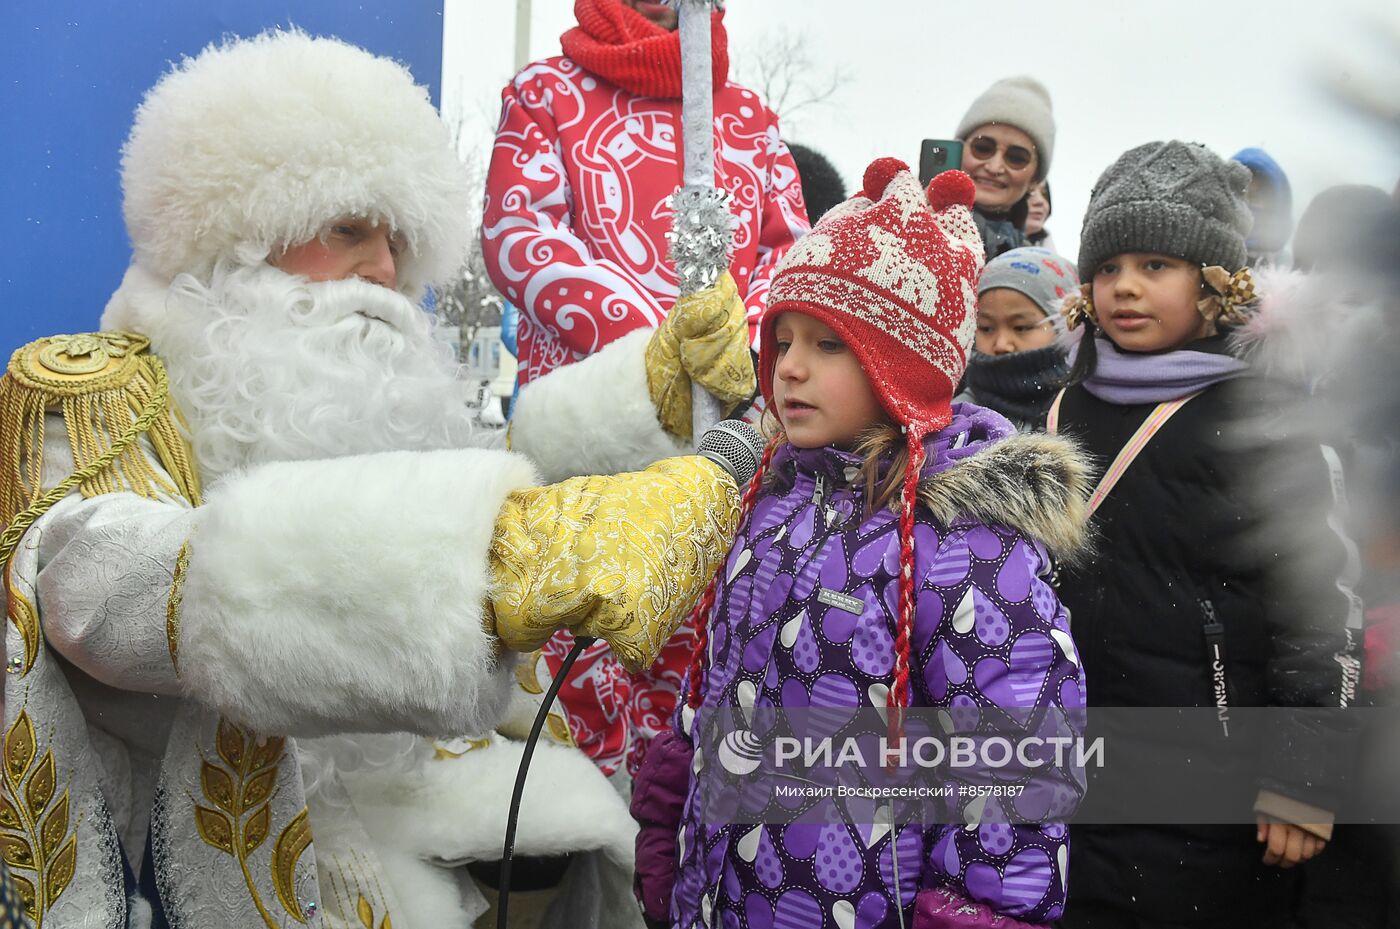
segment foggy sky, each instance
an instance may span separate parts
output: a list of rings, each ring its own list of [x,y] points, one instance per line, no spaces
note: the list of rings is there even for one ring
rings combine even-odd
[[[733,77],[752,75],[752,59],[779,31],[800,32],[817,71],[838,66],[849,78],[830,102],[781,121],[784,136],[827,153],[853,191],[867,162],[888,153],[916,165],[921,138],[949,136],[972,99],[996,78],[1026,72],[1048,85],[1054,102],[1057,136],[1050,173],[1055,211],[1048,225],[1061,251],[1074,258],[1084,206],[1095,178],[1122,152],[1142,142],[1170,138],[1204,143],[1225,157],[1246,146],[1261,146],[1279,162],[1293,184],[1295,219],[1315,193],[1335,183],[1370,183],[1392,190],[1400,173],[1399,140],[1345,111],[1319,89],[1320,74],[1353,81],[1361,74],[1400,89],[1400,66],[1379,36],[1387,29],[1400,33],[1400,17],[1378,0],[1334,0],[1325,4],[1255,0],[1178,0],[1170,4],[1070,0],[1063,2],[948,3],[907,0],[727,0]],[[512,74],[515,5],[511,0],[445,0],[443,113],[462,118],[464,151],[488,152],[499,106],[499,91]],[[532,0],[531,58],[558,54],[558,36],[573,23],[572,0]]]

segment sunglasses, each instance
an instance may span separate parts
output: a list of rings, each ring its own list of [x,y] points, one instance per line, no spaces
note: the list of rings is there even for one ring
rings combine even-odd
[[[1000,146],[996,139],[986,136],[977,136],[969,141],[968,148],[974,157],[981,161],[990,160],[1000,149],[1004,163],[1008,168],[1019,171],[1028,167],[1033,162],[1034,154],[1031,150],[1019,145]]]

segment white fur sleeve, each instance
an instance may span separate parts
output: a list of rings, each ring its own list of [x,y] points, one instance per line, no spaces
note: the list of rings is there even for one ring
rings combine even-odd
[[[644,352],[653,330],[645,329],[630,333],[583,360],[561,367],[523,388],[511,419],[511,447],[535,460],[549,483],[586,474],[609,474],[639,470],[660,459],[688,453],[692,448],[671,438],[661,427],[648,388]]]
[[[180,617],[180,672],[189,694],[257,731],[307,735],[344,731],[413,731],[431,735],[489,730],[505,709],[512,684],[513,659],[496,654],[497,640],[483,628],[483,603],[491,590],[487,555],[497,514],[508,492],[535,484],[533,469],[525,459],[507,452],[476,449],[432,452],[395,452],[330,460],[268,464],[225,479],[200,509],[191,543]]]

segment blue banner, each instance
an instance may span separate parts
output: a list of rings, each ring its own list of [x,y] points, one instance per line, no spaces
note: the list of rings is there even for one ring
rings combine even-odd
[[[0,278],[0,350],[5,360],[16,347],[42,335],[96,330],[102,310],[129,263],[130,249],[122,219],[119,170],[120,150],[142,96],[171,64],[230,34],[251,35],[269,28],[296,26],[311,34],[332,35],[404,62],[439,103],[442,50],[442,1],[352,5],[339,0],[215,0],[195,4],[165,0],[100,3],[64,1],[8,5],[0,38],[0,124],[4,134],[5,170],[0,173],[0,237],[6,256]]]

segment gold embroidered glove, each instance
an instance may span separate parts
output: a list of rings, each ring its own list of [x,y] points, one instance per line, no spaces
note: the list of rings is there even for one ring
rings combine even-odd
[[[559,627],[606,640],[627,669],[636,672],[648,668],[699,598],[725,556],[737,527],[739,492],[730,476],[707,458],[691,456],[662,460],[644,471],[612,476],[583,477],[511,493],[498,516],[490,552],[496,635],[513,651],[538,649]]]
[[[719,399],[725,410],[752,396],[757,385],[750,353],[746,309],[727,270],[715,286],[678,301],[653,335],[647,347],[645,358],[649,391],[663,428],[679,439],[692,439],[692,381],[699,384]]]

